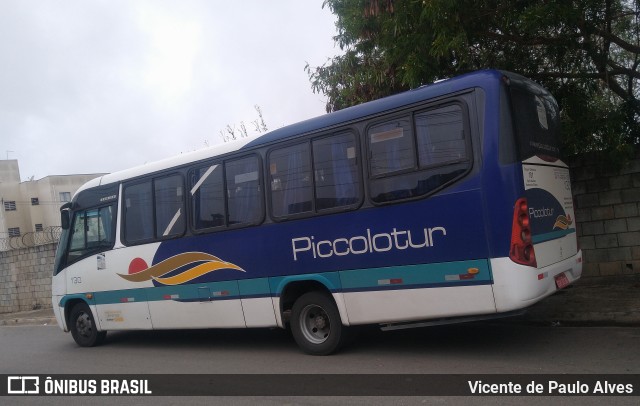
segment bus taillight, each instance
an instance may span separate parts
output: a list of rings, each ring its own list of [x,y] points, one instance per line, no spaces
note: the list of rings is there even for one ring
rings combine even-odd
[[[580,242],[579,238],[580,234],[579,231],[579,227],[577,219],[575,221],[575,228],[576,242],[577,252],[579,252],[581,248],[580,246]],[[572,201],[572,204],[574,208],[575,206],[575,202]]]
[[[513,219],[512,230],[510,254],[510,258],[517,263],[528,266],[537,267],[537,264],[532,240],[528,210],[528,206],[526,198],[520,198],[515,203]]]

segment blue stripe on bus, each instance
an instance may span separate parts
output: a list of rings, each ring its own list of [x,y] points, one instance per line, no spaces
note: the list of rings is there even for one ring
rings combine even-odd
[[[240,295],[244,298],[249,298],[269,296],[271,295],[271,291],[268,278],[258,278],[254,279],[238,280],[238,284]]]
[[[281,296],[285,287],[291,283],[312,281],[322,284],[333,293],[434,288],[460,286],[485,285],[492,283],[491,269],[488,260],[471,260],[457,262],[390,267],[299,275],[194,284],[130,289],[97,292],[93,292],[93,303],[100,305],[122,303],[171,300],[181,302],[208,301],[270,297]],[[66,295],[60,302],[61,307],[69,300],[79,296],[85,298],[84,294]]]
[[[571,234],[577,231],[574,229],[569,229],[565,230],[559,230],[547,233],[535,235],[532,236],[532,240],[534,244],[540,243],[560,238]]]
[[[71,294],[63,296],[59,302],[59,306],[61,307],[65,307],[67,302],[71,300],[78,299],[80,299],[89,304],[92,305],[96,304],[95,301],[95,297],[94,299],[93,295],[91,299],[87,298],[85,293],[80,293],[82,294]]]
[[[457,262],[403,266],[340,272],[341,279],[344,291],[352,291],[391,288],[403,286],[410,288],[414,286],[428,287],[453,286],[469,283],[478,284],[478,282],[491,283],[492,279],[488,260],[470,260]]]
[[[440,288],[451,287],[470,286],[489,285],[493,282],[489,280],[462,280],[458,282],[424,283],[426,284],[399,285],[395,285],[391,287],[387,286],[376,286],[365,289],[359,288],[354,288],[352,289],[346,288],[342,290],[343,293],[352,292],[364,292],[390,290],[400,290],[421,289]]]
[[[124,303],[143,302],[148,301],[148,288],[138,288],[134,289],[119,290],[107,291],[101,291],[93,293],[94,300],[96,305],[118,303]]]
[[[324,272],[326,273],[308,274],[304,274],[291,276],[277,277],[272,277],[268,279],[271,287],[271,292],[273,292],[274,296],[280,296],[285,288],[289,283],[301,281],[312,281],[317,282],[325,286],[331,293],[339,292],[342,286],[340,278],[339,272]]]

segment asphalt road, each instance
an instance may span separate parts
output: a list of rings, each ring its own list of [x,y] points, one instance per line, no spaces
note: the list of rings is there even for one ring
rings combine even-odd
[[[387,332],[370,329],[362,331],[357,341],[336,355],[325,357],[315,357],[302,354],[288,334],[280,330],[216,330],[137,332],[109,332],[105,345],[95,348],[78,348],[70,337],[55,326],[0,326],[0,374],[297,374],[544,374],[640,374],[640,328],[606,327],[559,327],[526,325],[514,323],[479,323]],[[425,404],[423,398],[350,398],[337,400],[329,397],[291,398],[259,398],[259,404]],[[436,399],[436,404],[511,404],[514,398],[462,398],[444,397]],[[552,404],[602,404],[603,398],[576,398],[553,398]],[[256,398],[217,398],[218,404],[256,404]],[[639,397],[607,398],[607,404],[637,404]],[[169,398],[139,399],[138,404],[173,403]],[[211,404],[216,399],[191,397],[189,403]],[[543,398],[527,398],[526,404],[550,404]],[[42,404],[69,404],[59,397],[49,399]],[[23,405],[44,399],[11,398]]]

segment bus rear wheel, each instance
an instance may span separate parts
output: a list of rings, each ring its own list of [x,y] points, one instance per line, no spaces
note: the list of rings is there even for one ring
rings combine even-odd
[[[82,347],[91,347],[99,345],[103,342],[106,336],[106,331],[98,331],[94,318],[89,307],[86,303],[78,303],[72,308],[69,321],[69,325],[73,338],[78,345]]]
[[[346,328],[342,324],[338,310],[333,298],[322,292],[314,291],[303,294],[295,302],[292,309],[290,324],[292,334],[297,344],[305,353],[313,355],[328,355],[338,350],[345,342]]]

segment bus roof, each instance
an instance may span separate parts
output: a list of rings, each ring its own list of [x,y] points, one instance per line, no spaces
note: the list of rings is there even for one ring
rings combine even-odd
[[[243,138],[238,140],[205,148],[156,161],[104,175],[88,182],[79,189],[78,192],[93,187],[112,183],[134,178],[159,171],[175,168],[191,163],[208,159],[231,152],[239,150],[252,139]]]
[[[91,181],[81,187],[78,192],[93,187],[121,181],[160,171],[182,166],[194,162],[201,161],[236,151],[266,145],[284,139],[335,127],[376,115],[380,113],[459,91],[496,81],[505,74],[516,76],[508,73],[495,70],[483,70],[466,74],[387,97],[358,105],[310,119],[274,130],[256,138],[244,138],[231,142],[217,145],[127,169],[102,176]]]
[[[441,81],[397,94],[351,107],[294,124],[272,131],[250,142],[246,147],[248,148],[263,145],[293,136],[305,134],[359,120],[387,111],[399,108],[426,100],[473,87],[477,87],[484,83],[495,82],[504,75],[509,73],[494,70],[483,70],[462,75],[454,78]]]

